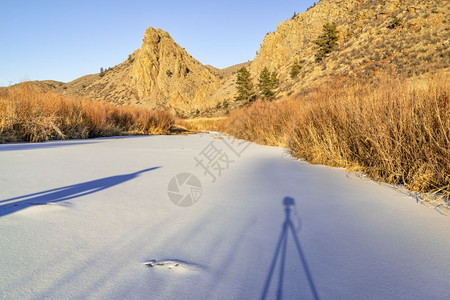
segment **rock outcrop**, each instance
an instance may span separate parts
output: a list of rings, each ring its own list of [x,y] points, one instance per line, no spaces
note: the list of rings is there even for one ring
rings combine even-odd
[[[124,62],[100,74],[88,75],[58,87],[58,91],[63,94],[76,94],[90,97],[94,99],[109,101],[119,105],[140,105],[151,108],[168,110],[182,116],[191,115],[197,111],[204,110],[210,106],[208,100],[211,94],[218,88],[220,80],[206,67],[196,60],[177,44],[168,33],[160,29],[150,28],[146,30],[141,48],[136,51]]]
[[[209,69],[196,60],[177,44],[173,40],[168,33],[158,29],[148,28],[145,33],[143,43],[141,47],[134,55],[134,59],[130,72],[130,84],[136,89],[138,98],[145,103],[150,103],[155,107],[172,108],[181,112],[190,112],[197,109],[204,109],[207,105],[207,100],[211,94],[218,88],[219,80]]]

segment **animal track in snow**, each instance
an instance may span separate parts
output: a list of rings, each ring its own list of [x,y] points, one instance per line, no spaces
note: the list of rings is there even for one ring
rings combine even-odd
[[[149,267],[157,269],[166,270],[176,271],[178,273],[194,272],[203,269],[203,267],[199,265],[179,260],[172,259],[174,260],[159,260],[161,261],[151,260],[143,263]]]

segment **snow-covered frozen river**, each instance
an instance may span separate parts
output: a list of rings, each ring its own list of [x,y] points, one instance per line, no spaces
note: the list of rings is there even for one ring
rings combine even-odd
[[[125,299],[367,299],[450,299],[450,217],[416,203],[415,199],[387,185],[381,185],[339,169],[314,165],[292,159],[283,149],[252,144],[221,137],[214,133],[187,136],[151,136],[46,142],[37,144],[18,144],[0,145],[0,299]]]

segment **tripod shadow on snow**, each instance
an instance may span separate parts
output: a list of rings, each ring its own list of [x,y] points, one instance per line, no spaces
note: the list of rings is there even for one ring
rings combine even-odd
[[[276,248],[275,252],[269,271],[261,299],[267,299],[271,283],[278,261],[279,261],[279,274],[276,298],[278,300],[283,299],[283,285],[285,273],[286,256],[287,248],[287,243],[289,235],[289,231],[291,232],[296,246],[296,249],[305,273],[313,299],[319,299],[318,293],[316,288],[303,251],[294,225],[291,219],[291,207],[295,210],[295,200],[290,197],[285,197],[283,200],[285,215],[285,219],[283,223],[282,229]],[[299,284],[303,284],[300,281]]]
[[[133,179],[144,173],[161,168],[159,167],[153,167],[129,174],[125,174],[108,177],[82,183],[77,184],[30,194],[26,195],[3,200],[0,200],[0,217],[19,211],[33,205],[41,205],[52,204],[77,198],[92,194],[112,187]]]

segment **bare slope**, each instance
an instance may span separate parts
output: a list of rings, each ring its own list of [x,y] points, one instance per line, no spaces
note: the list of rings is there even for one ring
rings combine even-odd
[[[224,79],[235,74],[240,68],[249,66],[251,62],[243,62],[245,63],[241,63],[231,66],[221,69],[216,68],[210,65],[205,66],[210,69],[215,75],[219,76],[219,78]]]

